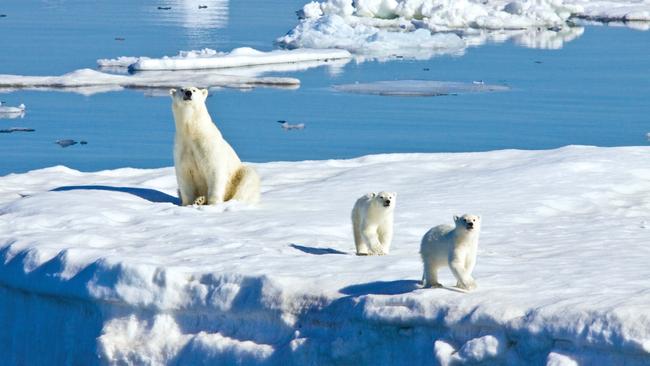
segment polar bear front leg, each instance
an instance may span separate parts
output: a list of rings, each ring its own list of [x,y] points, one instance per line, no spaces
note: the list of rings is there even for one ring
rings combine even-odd
[[[362,232],[362,236],[365,242],[369,249],[369,255],[381,254],[382,250],[382,246],[378,236],[377,230],[377,226],[370,226],[365,228]]]
[[[223,203],[225,199],[225,195],[228,181],[228,177],[223,173],[217,173],[213,175],[213,181],[208,183],[207,202],[208,205],[214,205],[219,203]]]
[[[177,175],[178,192],[182,207],[183,206],[192,205],[196,199],[195,194],[195,188],[190,173],[182,170],[178,170]]]
[[[380,243],[380,255],[389,254],[392,240],[393,236],[393,230],[392,223],[384,223],[378,230],[378,239]]]
[[[464,251],[456,249],[456,253],[453,254],[450,261],[449,266],[454,276],[457,280],[457,287],[463,289],[470,290],[475,288],[476,284],[470,273],[466,269],[466,257],[467,253]]]

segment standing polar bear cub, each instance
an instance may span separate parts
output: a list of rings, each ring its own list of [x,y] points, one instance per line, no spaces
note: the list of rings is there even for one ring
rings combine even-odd
[[[182,205],[199,204],[205,204],[212,205],[233,199],[249,203],[255,203],[259,201],[260,191],[260,180],[255,170],[242,164],[236,153],[223,137],[209,115],[205,102],[208,95],[208,90],[189,87],[177,90],[171,88],[172,106],[176,130],[174,148],[174,161],[179,193]]]
[[[393,234],[393,213],[395,205],[396,193],[386,192],[381,192],[377,193],[369,193],[359,198],[354,205],[351,216],[356,250],[356,255],[383,255],[389,253]]]
[[[471,274],[476,263],[477,251],[481,222],[480,216],[466,214],[460,217],[454,216],[455,227],[448,225],[439,225],[429,230],[422,238],[420,252],[424,266],[423,281],[423,287],[442,287],[437,278],[437,269],[448,265],[457,280],[457,287],[468,290],[476,288],[476,283]]]

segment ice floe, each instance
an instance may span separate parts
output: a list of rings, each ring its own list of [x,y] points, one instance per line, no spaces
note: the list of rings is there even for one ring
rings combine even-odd
[[[337,48],[350,50],[356,55],[379,58],[389,58],[395,55],[414,58],[426,58],[426,51],[430,52],[430,56],[446,53],[457,54],[467,47],[479,45],[489,42],[501,42],[511,39],[523,46],[538,48],[558,48],[582,34],[582,28],[576,27],[571,20],[579,18],[606,21],[629,21],[650,20],[650,0],[610,1],[563,0],[489,0],[485,1],[471,0],[327,0],[322,2],[311,1],[299,11],[299,24],[284,36],[277,39],[278,44],[287,48]]]
[[[380,81],[368,83],[360,83],[335,85],[333,89],[343,92],[362,94],[367,94],[389,96],[441,96],[468,93],[508,91],[510,88],[504,85],[493,85],[482,82],[474,82],[470,83],[424,80],[393,80],[391,81]]]
[[[0,350],[8,364],[286,364],[386,364],[403,365],[447,363],[530,365],[610,364],[645,365],[650,355],[650,304],[648,253],[650,210],[650,147],[603,148],[572,146],[548,151],[502,151],[450,154],[391,154],[367,156],[355,159],[254,164],[262,179],[262,203],[253,207],[233,204],[195,208],[177,206],[174,168],[146,170],[129,168],[85,173],[60,166],[0,177],[0,337]],[[451,222],[454,213],[479,212],[484,221],[475,275],[479,288],[468,294],[451,289],[420,289],[422,269],[418,253],[420,238],[433,225]],[[349,213],[356,198],[363,193],[382,189],[397,191],[400,198],[395,210],[395,235],[390,256],[355,257]],[[449,271],[440,271],[440,281],[448,287],[456,283]]]
[[[247,89],[257,87],[295,88],[300,86],[299,79],[284,77],[259,77],[228,75],[211,72],[182,71],[176,72],[143,72],[130,75],[122,75],[106,73],[90,69],[81,69],[59,76],[34,76],[12,75],[0,75],[0,89],[14,90],[19,89],[52,90],[72,91],[87,94],[118,90],[125,88],[145,89],[158,88],[169,88],[191,84],[201,87],[222,87]]]
[[[200,50],[180,51],[178,55],[159,58],[139,57],[121,57],[114,59],[101,59],[97,61],[100,67],[127,67],[133,71],[170,70],[191,70],[214,69],[279,64],[294,64],[303,62],[326,61],[352,58],[351,54],[345,50],[327,49],[278,50],[265,52],[248,47],[241,47],[228,52],[221,52],[208,48]]]
[[[23,103],[17,106],[11,106],[7,105],[3,102],[0,101],[0,118],[10,119],[17,118],[21,118],[24,116],[26,107]]]

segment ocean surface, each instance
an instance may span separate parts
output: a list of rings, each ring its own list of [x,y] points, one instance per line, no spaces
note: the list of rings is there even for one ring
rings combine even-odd
[[[575,144],[605,146],[647,145],[650,128],[650,32],[623,27],[588,25],[581,36],[556,50],[525,48],[509,42],[469,48],[463,56],[442,56],[427,60],[351,61],[341,68],[320,67],[304,71],[276,74],[300,78],[300,89],[213,90],[207,106],[221,131],[244,161],[263,162],[267,161],[347,158],[369,154],[399,152],[451,152],[505,149],[546,149]],[[43,1],[3,0],[0,4],[0,28],[0,74],[39,75],[59,75],[82,68],[96,68],[96,59],[123,56],[158,57],[206,47],[225,51],[245,46],[263,50],[274,50],[274,40],[297,25],[296,12],[307,0],[247,1],[207,0],[205,12],[182,1]],[[171,166],[174,128],[169,98],[165,93],[130,90],[89,95],[58,91],[0,91],[0,100],[9,105],[27,104],[24,118],[0,119],[0,130],[12,127],[34,128],[34,132],[0,133],[0,176],[59,164],[88,172],[123,167],[147,168]],[[381,96],[337,92],[332,85],[381,81],[386,80],[434,80],[471,83],[475,81],[509,86],[511,91],[495,93],[472,93],[437,97]],[[277,120],[306,124],[304,130],[283,130]],[[63,138],[88,142],[63,148],[54,142]]]

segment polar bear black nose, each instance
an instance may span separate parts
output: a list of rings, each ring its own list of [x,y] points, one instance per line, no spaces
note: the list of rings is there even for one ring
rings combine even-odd
[[[186,90],[185,93],[184,93],[186,97],[191,97],[192,93],[190,90]]]
[[[472,227],[473,229],[473,224],[474,226],[473,222],[467,222],[467,228],[471,229]]]

